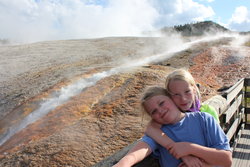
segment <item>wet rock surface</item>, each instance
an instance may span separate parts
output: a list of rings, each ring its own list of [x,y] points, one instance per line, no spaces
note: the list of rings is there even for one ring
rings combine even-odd
[[[98,81],[93,85],[84,89],[78,94],[51,111],[45,116],[31,124],[14,135],[0,147],[0,166],[91,166],[133,142],[141,137],[148,119],[141,111],[138,99],[144,88],[149,85],[164,85],[164,79],[168,73],[177,68],[188,68],[201,86],[203,101],[218,93],[215,91],[221,87],[233,84],[242,77],[249,77],[250,69],[249,65],[250,49],[246,45],[239,48],[228,47],[229,39],[221,41],[197,44],[193,47],[173,55],[158,62],[135,68],[129,68],[121,72],[106,77]],[[160,53],[164,51],[163,39],[153,38],[107,38],[103,39],[48,42],[26,45],[0,47],[1,56],[5,56],[0,66],[12,59],[20,62],[18,66],[7,75],[7,71],[1,73],[1,100],[1,119],[0,123],[2,132],[29,114],[38,107],[41,100],[50,96],[53,91],[76,81],[80,78],[85,78],[95,73],[107,70],[127,62],[127,57],[132,62],[145,56]],[[25,63],[29,68],[21,68]],[[12,62],[12,67],[18,62]]]

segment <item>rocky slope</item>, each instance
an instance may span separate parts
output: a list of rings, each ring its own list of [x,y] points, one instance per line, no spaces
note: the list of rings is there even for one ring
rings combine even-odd
[[[99,80],[93,85],[85,88],[66,102],[58,106],[47,114],[14,135],[0,147],[0,166],[91,166],[141,137],[148,118],[140,111],[139,100],[140,94],[147,85],[163,85],[165,76],[171,71],[177,68],[188,68],[201,86],[202,95],[204,100],[216,94],[216,89],[233,84],[240,78],[249,76],[250,71],[249,67],[250,50],[249,46],[240,46],[240,53],[238,48],[230,46],[231,37],[216,41],[199,43],[194,46],[171,55],[149,64],[134,68],[128,68]],[[130,64],[139,59],[146,59],[146,56],[163,52],[166,40],[161,38],[104,38],[106,39],[60,41],[56,41],[25,45],[0,47],[1,65],[6,70],[1,75],[1,114],[0,121],[2,135],[8,128],[22,120],[33,111],[38,108],[40,103],[62,87],[75,82],[80,78],[86,78],[95,73],[121,66],[129,59]]]

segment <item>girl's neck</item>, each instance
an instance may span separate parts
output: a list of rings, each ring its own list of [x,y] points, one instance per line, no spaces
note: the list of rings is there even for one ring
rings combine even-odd
[[[192,106],[189,110],[189,111],[194,112],[195,112],[199,111],[201,106],[200,101],[200,99],[196,98],[195,97],[195,101],[194,101]]]
[[[175,121],[172,123],[174,124],[181,121],[185,116],[185,113],[181,112],[180,112],[178,116],[177,116]]]

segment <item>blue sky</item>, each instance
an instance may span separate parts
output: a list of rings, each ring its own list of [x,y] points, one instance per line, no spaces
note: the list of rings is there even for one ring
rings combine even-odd
[[[17,42],[33,42],[49,40],[75,39],[104,37],[111,36],[142,36],[144,32],[158,29],[164,26],[169,26],[180,25],[188,23],[194,23],[200,21],[211,20],[231,30],[238,31],[250,31],[250,0],[0,0],[0,39],[8,39]]]
[[[203,4],[207,6],[211,6],[215,13],[215,18],[214,16],[215,21],[220,22],[227,24],[232,18],[232,16],[237,14],[236,11],[237,8],[241,7],[245,7],[247,12],[246,14],[248,17],[248,19],[250,19],[250,1],[248,0],[211,0],[211,2],[206,0],[194,0],[197,2]],[[241,31],[250,31],[250,27],[242,27],[243,28],[239,30]],[[247,21],[249,22],[249,20]],[[232,26],[231,28],[233,28]]]

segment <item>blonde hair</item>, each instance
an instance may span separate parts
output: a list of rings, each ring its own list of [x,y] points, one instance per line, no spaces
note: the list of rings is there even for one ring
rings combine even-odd
[[[168,96],[169,96],[169,95],[166,89],[162,87],[158,86],[149,86],[151,87],[147,87],[143,93],[141,97],[141,101],[140,99],[142,110],[143,108],[143,111],[147,113],[144,108],[144,103],[151,98],[155,96],[161,95]]]
[[[184,69],[178,69],[174,71],[169,74],[166,79],[165,84],[166,89],[168,93],[172,92],[169,90],[169,83],[172,81],[179,80],[187,82],[189,84],[195,88],[195,92],[196,92],[195,96],[195,100],[201,100],[201,97],[200,92],[198,86],[196,84],[195,80],[189,71],[188,71]]]

